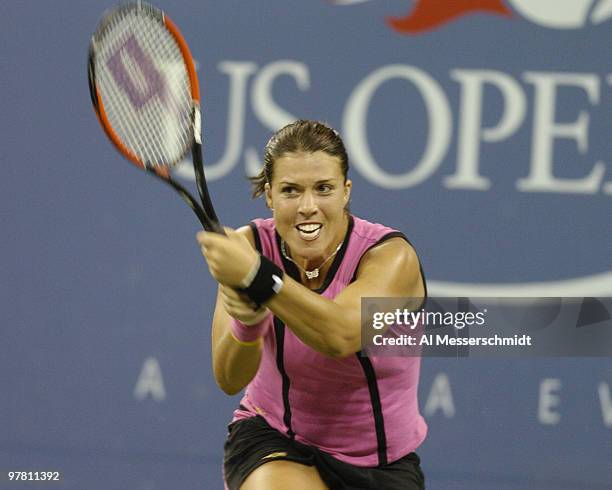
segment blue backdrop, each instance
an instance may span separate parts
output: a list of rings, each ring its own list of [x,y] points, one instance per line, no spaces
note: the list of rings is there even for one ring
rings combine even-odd
[[[268,0],[263,2],[174,0],[157,3],[182,29],[198,63],[203,95],[204,150],[211,192],[223,223],[236,227],[268,212],[262,202],[251,202],[245,175],[258,168],[261,150],[273,130],[296,117],[324,119],[342,132],[350,154],[354,185],[352,209],[357,215],[403,229],[418,249],[433,295],[566,296],[612,296],[612,67],[610,60],[612,2],[608,0],[538,0],[385,1]],[[64,474],[60,489],[220,489],[222,448],[226,425],[238,400],[224,395],[215,385],[211,374],[209,328],[215,289],[196,244],[197,220],[169,189],[126,164],[102,134],[91,107],[86,78],[86,46],[107,2],[8,0],[0,3],[2,174],[0,189],[2,280],[0,284],[0,469],[59,470]],[[425,359],[419,397],[431,431],[420,452],[431,489],[612,489],[612,364],[609,359]],[[191,185],[188,165],[178,169],[186,185]]]

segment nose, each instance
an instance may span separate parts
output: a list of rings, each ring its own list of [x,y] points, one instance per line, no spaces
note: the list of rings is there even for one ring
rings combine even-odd
[[[310,217],[316,213],[318,208],[315,196],[313,195],[311,191],[308,190],[302,194],[299,205],[298,212],[302,215],[306,217]]]

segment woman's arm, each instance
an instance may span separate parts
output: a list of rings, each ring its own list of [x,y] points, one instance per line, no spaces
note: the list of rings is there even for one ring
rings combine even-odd
[[[234,318],[249,323],[265,317],[267,312],[266,308],[254,311],[252,305],[235,291],[227,286],[219,285],[215,309],[212,324],[212,359],[214,376],[219,387],[226,393],[230,395],[236,394],[250,382],[257,372],[261,358],[262,346],[262,338],[246,343],[237,341],[231,332],[231,324]],[[254,248],[254,241],[252,232],[249,227],[244,227],[235,232],[245,237],[249,245]]]
[[[323,297],[309,290],[286,275],[284,279],[284,285],[279,294],[273,296],[266,306],[277,316],[305,343],[324,355],[340,358],[353,354],[361,349],[361,297],[424,297],[424,288],[418,258],[413,248],[402,238],[393,238],[373,248],[364,255],[356,275],[356,280],[349,285],[332,300]]]
[[[402,238],[393,238],[369,250],[363,257],[354,281],[332,300],[322,297],[285,275],[283,288],[265,305],[278,317],[305,343],[320,353],[332,357],[345,357],[361,349],[361,297],[424,297],[424,287],[417,255],[413,248]],[[245,251],[244,237],[230,231],[228,237],[202,232],[201,239],[206,249],[205,254],[212,274],[221,283],[237,287],[258,260],[257,253],[252,249]]]

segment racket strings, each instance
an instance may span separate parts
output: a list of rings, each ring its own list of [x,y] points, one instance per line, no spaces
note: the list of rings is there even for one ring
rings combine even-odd
[[[176,41],[159,19],[137,10],[123,10],[108,21],[100,35],[94,36],[96,56],[95,66],[97,85],[109,123],[125,147],[146,165],[172,165],[181,160],[191,145],[193,131],[191,122],[193,106],[189,77],[181,51]]]

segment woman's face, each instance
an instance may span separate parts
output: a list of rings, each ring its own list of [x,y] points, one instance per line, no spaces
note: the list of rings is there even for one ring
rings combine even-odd
[[[320,151],[312,153],[288,153],[275,160],[274,165],[272,182],[266,185],[266,199],[268,206],[272,209],[277,231],[287,244],[294,260],[302,259],[317,267],[317,262],[325,260],[335,249],[342,240],[346,232],[347,220],[345,209],[350,197],[350,192],[352,184],[350,180],[344,181],[339,158]]]

